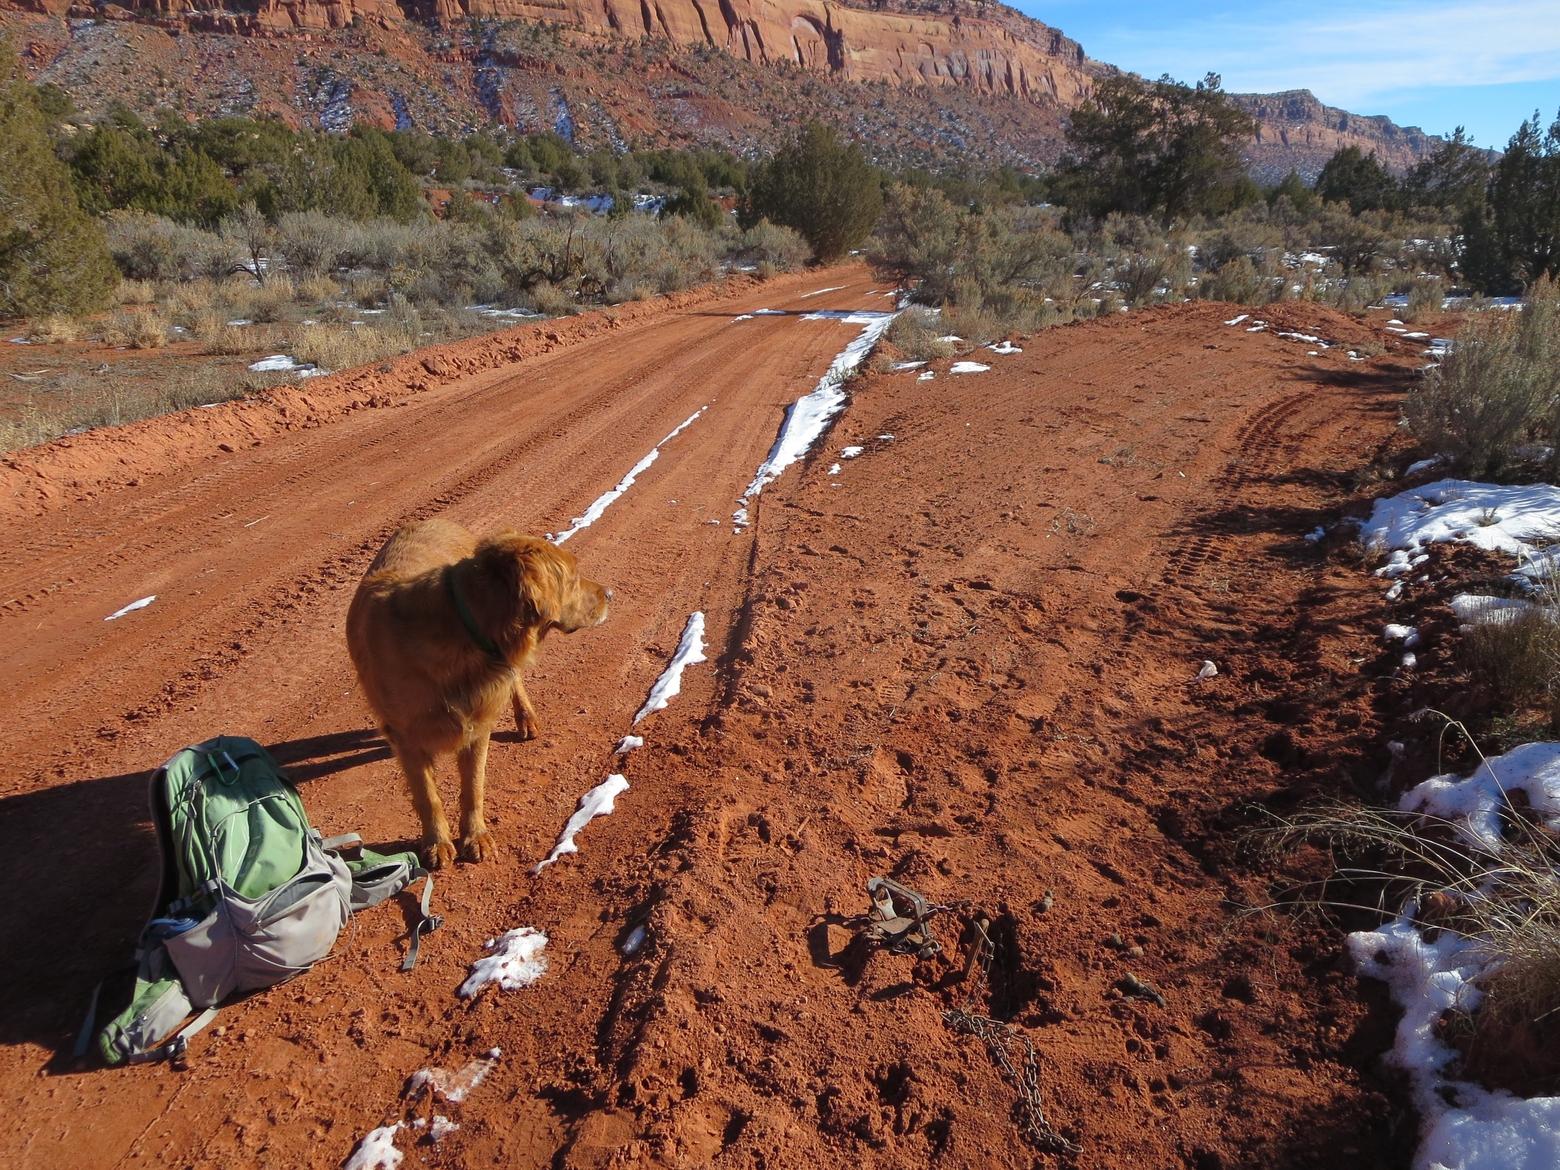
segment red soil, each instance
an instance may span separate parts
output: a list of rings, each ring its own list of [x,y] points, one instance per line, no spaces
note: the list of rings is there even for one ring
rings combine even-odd
[[[1372,1072],[1388,1020],[1369,1013],[1327,927],[1244,912],[1299,875],[1237,847],[1253,803],[1277,808],[1374,780],[1376,715],[1359,660],[1380,631],[1380,588],[1300,538],[1347,503],[1353,475],[1389,437],[1414,351],[1367,362],[1223,325],[1229,306],[1178,306],[1048,331],[978,376],[870,375],[816,457],[766,489],[744,534],[728,521],[787,404],[808,388],[857,327],[785,317],[728,320],[751,308],[881,308],[864,273],[838,270],[719,301],[643,307],[624,322],[537,327],[248,403],[85,437],[15,461],[0,525],[0,646],[10,669],[0,709],[0,850],[12,872],[11,944],[0,956],[0,1086],[12,1108],[0,1158],[7,1166],[337,1166],[367,1130],[421,1110],[400,1100],[409,1074],[503,1049],[496,1069],[449,1113],[462,1127],[434,1148],[399,1136],[409,1166],[1392,1166],[1403,1160],[1404,1132]],[[389,905],[362,914],[331,960],[300,979],[225,1009],[188,1068],[81,1069],[62,1056],[92,984],[126,955],[153,888],[142,772],[183,744],[221,731],[260,737],[292,765],[316,825],[394,843],[415,831],[403,786],[354,689],[341,624],[355,578],[397,523],[440,512],[473,526],[558,530],[696,408],[710,407],[570,549],[618,596],[606,627],[549,642],[529,684],[544,723],[540,740],[495,744],[488,788],[503,856],[440,876],[437,899],[448,919],[411,975],[396,972],[404,915]],[[989,914],[997,947],[989,984],[961,985],[958,916],[934,921],[947,955],[920,962],[850,942],[874,873]],[[942,1012],[970,999],[1035,1044],[1045,1117],[1079,1152],[1061,1159],[1025,1144],[1014,1121],[1014,1093],[979,1042],[946,1027]],[[550,971],[531,989],[461,1001],[453,993],[487,938],[521,924],[548,932]],[[611,754],[695,608],[707,613],[710,663],[688,668],[682,695],[636,728],[648,744],[623,760]],[[631,780],[615,811],[581,833],[582,852],[530,877],[582,793],[616,769]],[[1323,309],[1289,306],[1268,319],[1356,344],[1381,334]],[[1162,992],[1164,1006],[1119,991],[1129,973]],[[150,593],[157,602],[112,624],[102,617]],[[619,944],[636,924],[647,941],[629,958]],[[867,449],[827,474],[842,445]]]

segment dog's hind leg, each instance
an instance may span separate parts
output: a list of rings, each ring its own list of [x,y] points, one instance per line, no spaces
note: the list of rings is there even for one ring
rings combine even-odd
[[[480,862],[496,857],[496,842],[486,826],[483,811],[485,788],[485,770],[489,736],[486,732],[459,749],[457,756],[462,785],[461,830],[460,853],[461,859]]]
[[[514,690],[512,704],[517,730],[522,740],[530,740],[536,738],[540,731],[538,715],[526,691],[518,669],[515,673]]]
[[[431,870],[450,865],[455,861],[455,849],[450,836],[449,827],[436,786],[432,756],[406,751],[393,744],[408,781],[413,804],[422,826],[422,853],[425,865]]]

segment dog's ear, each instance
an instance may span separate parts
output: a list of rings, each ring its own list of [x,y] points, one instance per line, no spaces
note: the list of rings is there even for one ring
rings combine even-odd
[[[481,542],[474,557],[490,603],[497,611],[494,616],[506,628],[532,627],[541,630],[559,621],[562,613],[566,569],[560,552],[547,541],[510,532],[505,532]]]

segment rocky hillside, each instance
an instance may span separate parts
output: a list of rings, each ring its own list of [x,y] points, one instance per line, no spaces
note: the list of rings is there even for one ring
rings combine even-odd
[[[300,0],[126,0],[125,6],[65,0],[0,0],[0,23],[12,28],[33,77],[62,85],[89,115],[117,100],[139,109],[171,108],[193,118],[223,112],[271,113],[337,130],[357,119],[454,131],[497,120],[525,129],[556,128],[587,145],[692,143],[753,148],[764,146],[803,109],[867,139],[884,163],[1042,166],[1056,158],[1064,116],[1108,66],[1090,60],[1075,41],[1006,7],[974,0],[880,0],[872,7],[813,0]],[[1256,174],[1277,178],[1292,166],[1312,174],[1339,145],[1360,145],[1395,167],[1409,166],[1434,142],[1418,131],[1332,109],[1305,92],[1243,98],[1262,123],[1249,153]]]

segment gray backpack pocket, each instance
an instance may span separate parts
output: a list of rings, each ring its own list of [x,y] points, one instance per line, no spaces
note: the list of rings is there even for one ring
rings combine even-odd
[[[165,940],[164,945],[195,1007],[213,1006],[234,993],[270,987],[301,973],[327,955],[349,916],[350,876],[343,862],[309,842],[303,867],[297,875],[260,899],[247,899],[223,885],[218,891],[216,909],[193,928]]]

